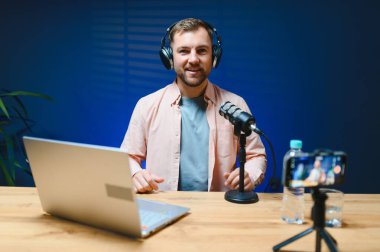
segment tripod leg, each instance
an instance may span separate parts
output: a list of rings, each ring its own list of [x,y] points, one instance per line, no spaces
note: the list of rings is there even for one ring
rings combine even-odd
[[[328,247],[331,252],[338,252],[338,250],[336,246],[336,242],[328,232],[324,229],[319,229],[321,230],[317,230],[317,231],[320,235],[325,241]]]
[[[335,245],[337,245],[337,242],[331,234],[325,229],[324,230],[330,238],[331,238]]]
[[[281,249],[283,247],[309,234],[315,229],[312,228],[310,228],[306,230],[286,240],[278,244],[273,247],[273,251],[277,251]]]
[[[316,247],[315,251],[318,252],[322,251],[321,250],[321,238],[319,233],[317,230],[316,235],[316,241],[315,245]]]

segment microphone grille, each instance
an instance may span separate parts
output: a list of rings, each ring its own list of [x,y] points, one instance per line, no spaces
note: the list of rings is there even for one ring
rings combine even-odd
[[[231,123],[235,124],[235,120],[234,119],[242,112],[243,112],[240,108],[233,104],[229,101],[226,101],[221,107],[219,111],[220,115],[231,122]]]
[[[233,104],[229,101],[227,101],[223,103],[220,108],[219,113],[222,116],[227,119],[227,112],[230,107]]]

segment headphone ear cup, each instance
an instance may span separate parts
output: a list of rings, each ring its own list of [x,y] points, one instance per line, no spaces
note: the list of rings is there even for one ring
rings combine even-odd
[[[217,67],[220,62],[220,61],[222,54],[222,48],[218,45],[213,45],[213,53],[212,57],[213,65],[214,68],[218,68]]]
[[[173,56],[171,47],[162,47],[159,53],[160,54],[160,58],[162,62],[165,67],[165,68],[169,70],[173,68]]]

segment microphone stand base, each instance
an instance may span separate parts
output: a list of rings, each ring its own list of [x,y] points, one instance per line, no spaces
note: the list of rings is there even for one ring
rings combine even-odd
[[[230,190],[225,193],[225,200],[226,200],[233,203],[244,204],[248,204],[255,203],[259,201],[258,195],[253,191],[243,192],[238,191],[240,190]]]

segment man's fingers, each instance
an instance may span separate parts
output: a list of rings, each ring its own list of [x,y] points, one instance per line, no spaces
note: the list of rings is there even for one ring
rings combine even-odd
[[[231,183],[231,185],[233,188],[237,188],[235,187],[238,186],[240,181],[239,176],[238,174],[237,176],[235,176]]]
[[[153,190],[149,183],[145,178],[144,176],[139,176],[138,178],[139,182],[142,186],[146,193],[147,192],[148,192]]]
[[[154,177],[150,175],[149,172],[144,171],[143,173],[143,177],[146,182],[149,186],[151,190],[149,191],[153,190],[157,190],[158,188],[158,187],[153,178]]]
[[[226,180],[227,180],[230,174],[230,172],[225,172],[224,175],[223,175]]]
[[[252,191],[253,189],[253,185],[250,181],[249,183],[245,185],[244,190],[245,191]]]
[[[133,181],[137,192],[142,193],[146,193],[150,192],[154,190],[158,190],[158,186],[157,183],[162,183],[164,180],[164,178],[158,176],[153,174],[150,174],[147,170],[143,170],[138,172],[133,176]]]
[[[229,185],[231,185],[232,181],[236,178],[235,177],[239,175],[239,169],[236,169],[230,173],[227,174],[229,174],[226,180],[226,183]]]
[[[160,177],[156,175],[152,174],[152,177],[155,182],[160,183],[164,182],[164,178]]]
[[[244,180],[244,191],[248,191],[253,189],[252,185],[254,184],[251,183],[251,179],[248,177],[250,176],[246,176]]]
[[[249,177],[246,177],[244,180],[244,191],[251,191],[253,189],[253,185]],[[234,185],[233,189],[239,189],[240,185],[240,180],[238,184]]]
[[[149,172],[145,172],[144,175],[144,177],[145,179],[153,190],[158,190],[158,186],[157,183],[162,183],[164,180],[165,179],[154,174],[150,174]]]
[[[235,169],[231,175],[233,176],[229,176],[233,178],[233,180],[231,182],[231,186],[236,189],[237,186],[239,186],[240,180],[240,169]],[[248,175],[248,174],[245,170],[245,177],[249,176]]]
[[[233,189],[239,189],[240,183],[240,171],[239,169],[235,169],[233,172],[229,173],[228,177],[226,178],[227,173],[224,174],[224,175],[226,179],[225,186],[228,186]],[[244,191],[248,191],[253,189],[253,185],[248,173],[245,170],[244,182]]]
[[[133,176],[135,184],[138,190],[138,192],[149,192],[153,190],[149,184],[146,180],[143,173],[139,172],[140,173],[136,173],[134,177]]]
[[[145,191],[143,187],[140,183],[138,179],[137,180],[137,176],[134,176],[133,178],[133,182],[135,186],[137,192],[140,193],[144,193]]]

